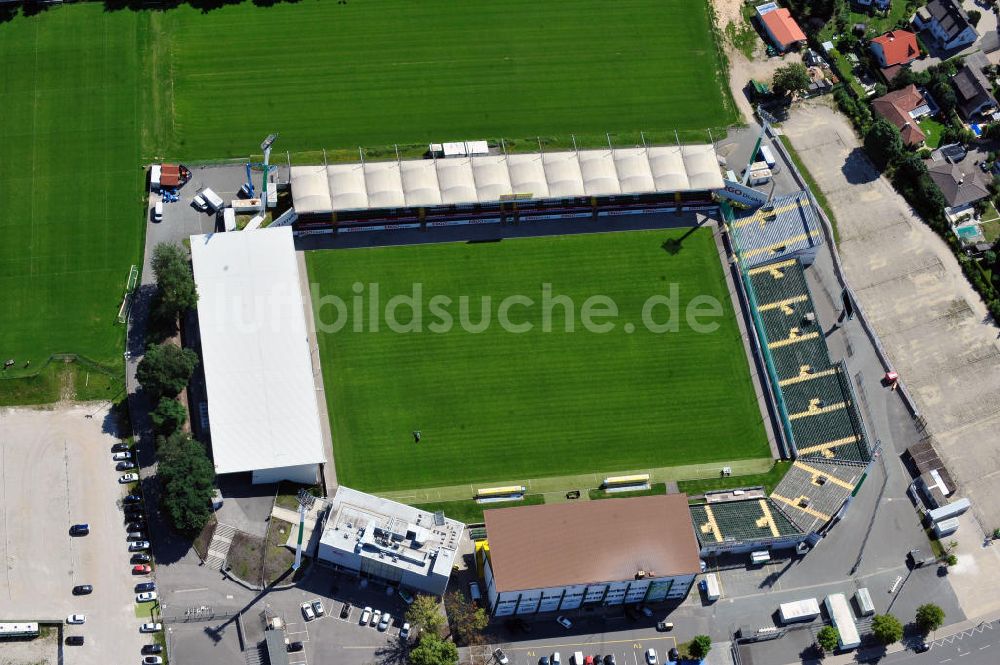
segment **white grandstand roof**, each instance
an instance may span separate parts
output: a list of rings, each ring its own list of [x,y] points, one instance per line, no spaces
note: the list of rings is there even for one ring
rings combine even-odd
[[[198,312],[214,461],[217,474],[324,463],[325,458],[309,343],[291,227],[191,236],[191,250],[195,279],[199,295]]]
[[[687,145],[506,155],[479,155],[450,158],[291,167],[292,203],[298,214],[325,213],[336,211],[467,204],[496,202],[509,195],[536,199],[713,190],[724,187],[713,145]]]

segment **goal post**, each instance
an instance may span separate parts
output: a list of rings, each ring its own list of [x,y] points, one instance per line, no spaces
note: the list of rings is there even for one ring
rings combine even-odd
[[[137,285],[139,273],[137,266],[133,264],[130,269],[126,282],[125,290],[122,302],[118,314],[117,319],[118,323],[123,324],[127,321],[128,315],[131,307],[134,291]]]

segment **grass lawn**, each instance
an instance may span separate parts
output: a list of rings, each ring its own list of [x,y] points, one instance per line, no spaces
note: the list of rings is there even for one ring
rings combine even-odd
[[[863,23],[868,27],[866,33],[869,37],[875,37],[887,31],[895,28],[898,20],[912,16],[916,9],[916,5],[912,5],[900,0],[891,3],[890,9],[884,15],[880,12],[867,13],[849,11],[849,19],[847,23],[847,31],[856,24]],[[819,37],[820,41],[829,40],[836,36],[836,21],[830,19],[821,30]]]
[[[0,354],[18,362],[5,376],[35,374],[52,353],[78,353],[120,372],[124,328],[115,322],[129,268],[140,259],[144,227],[141,204],[140,138],[145,84],[141,55],[147,49],[145,16],[129,11],[107,13],[101,3],[86,3],[0,23],[0,109],[0,190],[6,192],[0,217],[0,335]],[[0,403],[15,400],[24,389],[0,381]]]
[[[918,121],[919,126],[926,136],[925,145],[937,149],[940,145],[942,134],[946,127],[933,117],[925,116]]]
[[[763,486],[768,494],[779,483],[790,467],[791,463],[787,461],[777,461],[769,472],[762,474],[757,474],[741,476],[735,476],[678,482],[678,490],[689,495],[701,495],[708,491],[746,487]]]
[[[484,519],[483,513],[485,510],[512,507],[545,504],[544,496],[540,494],[527,494],[522,500],[487,503],[481,504],[472,499],[464,500],[413,504],[417,508],[429,512],[443,511],[447,517],[457,520],[465,524],[478,524],[483,523]]]
[[[707,140],[706,128],[724,126],[736,120],[711,27],[709,4],[674,0],[572,0],[512,0],[508,1],[390,0],[341,4],[327,0],[305,0],[263,8],[244,2],[204,12],[187,4],[153,17],[163,39],[159,61],[170,65],[163,73],[172,81],[164,100],[172,112],[160,115],[164,154],[191,159],[248,155],[270,131],[280,131],[279,152],[343,148],[356,160],[358,144],[372,149],[397,143],[425,146],[430,141],[490,138],[527,139],[554,137],[567,144],[573,132],[581,144],[606,145],[605,131],[637,141],[639,129],[672,144],[674,129],[697,129],[702,140]],[[251,75],[266,78],[266,95],[252,102],[246,97]]]
[[[339,330],[318,335],[339,480],[364,491],[411,489],[480,482],[528,480],[547,476],[624,470],[767,457],[769,452],[745,354],[711,231],[707,228],[518,239],[476,244],[459,243],[309,252],[306,257],[311,280],[319,285],[319,297],[336,296],[353,303],[353,283],[379,283],[381,310],[392,296],[411,293],[415,281],[422,285],[423,332],[395,333],[383,323],[372,333],[366,315]],[[697,295],[716,300],[723,313],[714,332],[694,332],[681,314],[677,332],[655,333],[642,323],[641,312],[651,296],[668,293],[674,283],[680,311]],[[595,293],[608,296],[619,308],[609,333],[586,332],[579,318],[584,301]],[[516,305],[509,315],[514,323],[534,326],[528,333],[507,332],[497,323],[502,299],[519,294],[535,300],[532,306]],[[574,303],[576,331],[565,332],[565,307],[542,307],[542,283],[550,284],[552,296],[567,295]],[[492,325],[475,334],[459,323],[461,297],[467,297],[465,322],[481,321],[483,296],[491,298]],[[448,333],[433,332],[440,320],[430,299],[437,296],[451,297],[455,324]],[[317,299],[314,305],[319,327],[332,324],[337,310]],[[552,311],[550,332],[543,332],[543,310]],[[679,251],[664,251],[665,243],[683,238]],[[667,319],[665,306],[652,313],[658,322]],[[420,444],[413,443],[414,430],[423,432]],[[365,332],[352,332],[359,322]]]

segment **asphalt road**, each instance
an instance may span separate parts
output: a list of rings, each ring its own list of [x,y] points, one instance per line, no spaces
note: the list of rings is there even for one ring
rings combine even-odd
[[[912,651],[905,651],[890,655],[878,662],[883,665],[905,664],[910,665],[940,665],[946,663],[953,663],[963,665],[995,665],[1000,662],[1000,631],[995,623],[987,623],[950,637],[937,640],[931,643],[931,649],[925,653],[919,654]]]

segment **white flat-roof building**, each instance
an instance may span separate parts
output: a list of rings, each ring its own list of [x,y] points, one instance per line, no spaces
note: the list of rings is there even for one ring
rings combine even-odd
[[[319,543],[318,558],[339,568],[366,577],[371,577],[434,595],[444,595],[464,529],[464,524],[449,518],[345,487],[341,485],[328,501],[332,504]]]
[[[297,261],[290,227],[245,232],[191,236],[191,249],[195,281],[199,293],[198,310],[213,455],[217,474],[252,471],[255,484],[288,480],[311,484],[317,482],[320,466],[326,458]]]

